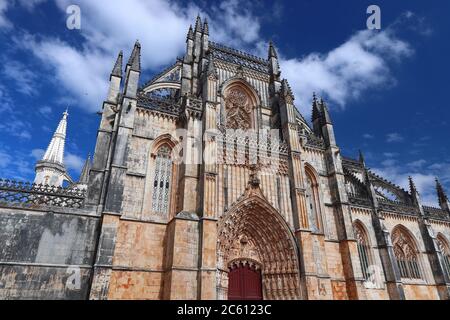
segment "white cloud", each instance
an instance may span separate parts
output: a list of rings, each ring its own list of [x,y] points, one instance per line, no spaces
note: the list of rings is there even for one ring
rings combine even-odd
[[[8,10],[10,3],[8,0],[0,0],[0,28],[8,28],[12,26],[11,22],[10,22],[6,16],[6,11]]]
[[[398,156],[398,153],[390,152],[384,152],[383,155],[388,158],[392,158]]]
[[[99,110],[102,100],[106,97],[108,76],[119,50],[124,50],[126,60],[135,40],[139,39],[142,45],[142,67],[147,70],[158,71],[161,67],[174,61],[175,57],[183,54],[185,47],[185,37],[189,24],[194,24],[197,13],[209,19],[211,40],[258,53],[265,57],[267,53],[267,42],[261,35],[261,19],[255,14],[252,3],[236,0],[227,0],[220,3],[211,5],[209,9],[212,19],[193,2],[178,4],[172,1],[154,0],[149,1],[137,0],[122,1],[116,0],[107,3],[100,1],[81,0],[76,3],[81,7],[82,22],[79,34],[85,40],[77,48],[59,39],[28,36],[17,36],[16,44],[23,44],[41,60],[52,67],[57,83],[62,85],[69,94],[67,99],[76,99],[78,106],[89,111]],[[302,57],[286,57],[279,51],[281,69],[284,77],[288,79],[296,97],[297,105],[305,115],[310,115],[310,97],[314,91],[328,99],[332,107],[344,108],[347,103],[357,99],[367,90],[392,85],[395,81],[390,72],[390,63],[400,61],[413,53],[411,46],[397,37],[394,27],[387,27],[380,32],[365,30],[357,32],[341,45],[327,53],[312,53]],[[72,1],[68,0],[54,0],[63,14]],[[410,15],[404,15],[403,20],[417,18]]]
[[[161,0],[144,1],[140,0],[121,1],[117,0],[109,2],[82,0],[77,2],[81,9],[82,21],[80,34],[85,40],[81,47],[75,47],[57,38],[45,38],[28,35],[16,37],[16,44],[32,51],[34,55],[51,66],[55,74],[55,80],[65,88],[77,101],[81,101],[78,106],[89,111],[98,111],[107,92],[108,76],[119,50],[124,50],[126,61],[136,39],[142,44],[142,65],[144,69],[154,70],[175,61],[176,56],[182,55],[185,49],[185,40],[189,24],[193,24],[198,13],[203,17],[208,16],[192,3],[183,5]],[[259,21],[243,3],[236,0],[227,0],[211,8],[212,12],[221,13],[214,16],[214,20],[209,19],[210,31],[215,41],[231,43],[238,46],[255,41],[259,38]],[[68,0],[54,0],[63,13],[72,2]]]
[[[34,175],[33,164],[29,160],[30,155],[26,154],[19,150],[6,147],[0,149],[0,177],[5,178],[23,181],[30,181]]]
[[[367,134],[363,134],[363,138],[366,139],[374,139],[374,135],[366,133]]]
[[[52,108],[49,106],[43,106],[38,109],[41,114],[45,116],[49,116],[52,112]]]
[[[14,25],[13,24],[6,16],[6,12],[16,3],[12,0],[0,0],[0,29],[3,28],[10,28]],[[33,10],[35,6],[46,1],[47,0],[18,0],[17,3],[29,11]]]
[[[30,127],[31,127],[29,123],[19,119],[14,115],[10,115],[8,120],[1,123],[0,124],[0,132],[9,134],[15,137],[17,137],[21,139],[27,139],[25,140],[31,139],[31,134],[29,131]]]
[[[419,192],[423,205],[438,206],[435,185],[435,177],[438,177],[444,186],[450,186],[450,163],[436,163],[424,168],[425,163],[423,159],[419,159],[419,160],[411,162],[406,166],[396,161],[392,162],[388,160],[382,162],[380,167],[374,168],[373,171],[387,179],[398,185],[406,190],[409,190],[409,184],[408,177],[411,176]]]
[[[85,161],[84,159],[75,154],[68,152],[67,152],[64,158],[64,163],[66,167],[68,170],[72,170],[78,173],[79,172],[80,172],[82,168]]]
[[[404,137],[398,133],[390,133],[386,135],[386,140],[388,143],[401,142],[404,140]]]
[[[219,7],[212,6],[212,10],[214,18],[210,21],[213,38],[217,41],[240,47],[247,43],[253,43],[260,40],[260,24],[259,20],[242,1],[234,0],[228,0],[220,3]]]
[[[380,163],[384,166],[394,166],[397,162],[397,160],[393,159],[388,159],[383,161]]]
[[[37,161],[42,159],[45,153],[45,150],[41,149],[33,149],[31,153],[32,157]]]
[[[389,61],[398,61],[403,58],[411,55],[413,51],[408,43],[397,38],[393,29],[387,28],[379,32],[367,30],[359,31],[343,44],[325,54],[317,53],[312,53],[302,58],[293,58],[289,59],[281,57],[281,64],[283,76],[289,80],[303,113],[310,114],[310,97],[314,91],[326,97],[332,103],[344,108],[349,101],[358,99],[364,91],[382,86],[391,85],[393,81],[388,64]]]
[[[46,0],[18,0],[19,4],[29,11],[31,11],[38,5],[42,3],[46,2]]]
[[[2,75],[3,75],[16,83],[15,87],[17,91],[27,95],[33,95],[36,91],[36,81],[37,77],[31,70],[21,63],[17,61],[9,61],[8,63],[3,65]]]
[[[407,167],[408,166],[412,168],[416,168],[419,169],[423,167],[427,162],[427,161],[423,159],[421,159],[407,163]]]
[[[1,150],[0,151],[0,168],[3,168],[1,169],[8,167],[10,164],[12,159],[10,155],[7,153]]]

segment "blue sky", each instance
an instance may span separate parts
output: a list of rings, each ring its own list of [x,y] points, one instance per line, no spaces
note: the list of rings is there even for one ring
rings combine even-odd
[[[306,118],[310,118],[310,101],[313,90],[325,97],[331,109],[338,143],[344,155],[356,157],[359,149],[363,150],[369,167],[405,188],[408,175],[412,175],[426,203],[435,204],[434,177],[438,176],[450,193],[450,116],[448,97],[450,86],[450,2],[445,0],[423,1],[328,1],[320,0],[275,2],[226,0],[221,2],[201,1],[193,2],[137,1],[0,0],[0,176],[22,180],[33,180],[34,164],[47,146],[64,109],[69,106],[69,120],[65,160],[71,176],[77,179],[85,157],[93,152],[99,118],[97,114],[106,95],[108,77],[119,49],[123,50],[127,58],[136,38],[142,43],[143,82],[183,54],[187,29],[198,13],[210,20],[210,39],[266,57],[268,40],[273,39],[280,55],[282,76],[287,78],[296,96],[296,105]],[[371,3],[381,7],[382,28],[378,31],[366,29],[367,8]],[[81,30],[66,29],[66,7],[77,3],[81,9]]]

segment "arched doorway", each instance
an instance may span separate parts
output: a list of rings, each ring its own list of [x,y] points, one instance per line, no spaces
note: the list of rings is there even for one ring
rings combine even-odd
[[[217,257],[217,299],[240,298],[249,298],[253,297],[271,300],[301,299],[298,248],[292,232],[282,216],[270,205],[263,195],[258,184],[250,184],[240,201],[233,205],[227,213],[219,219],[218,228]],[[248,261],[249,266],[243,263],[230,268],[234,261]],[[261,297],[254,293],[259,289],[257,283],[261,283]],[[251,296],[247,297],[246,288],[254,291]],[[253,265],[258,266],[259,270],[248,267]],[[242,280],[242,276],[247,278]]]
[[[260,268],[256,265],[245,261],[236,261],[230,265],[228,276],[228,300],[263,300],[262,291],[262,279],[261,272]]]

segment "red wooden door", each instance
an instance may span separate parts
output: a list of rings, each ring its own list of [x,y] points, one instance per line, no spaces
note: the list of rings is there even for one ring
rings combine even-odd
[[[243,265],[242,263],[238,266],[233,268],[228,274],[229,281],[228,292],[228,300],[262,300],[262,288],[261,275],[260,271],[252,267],[247,264]]]

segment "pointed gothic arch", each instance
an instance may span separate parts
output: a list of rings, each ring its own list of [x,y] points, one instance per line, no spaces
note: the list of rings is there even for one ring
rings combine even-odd
[[[436,238],[438,246],[441,252],[442,256],[444,260],[444,266],[448,277],[450,277],[450,246],[449,242],[445,236],[441,233],[439,233]]]
[[[324,230],[322,215],[320,188],[319,181],[319,177],[315,169],[307,162],[305,165],[305,191],[307,211],[308,223],[310,230],[317,233],[319,232],[323,232]]]
[[[370,279],[371,267],[374,263],[373,258],[373,253],[371,248],[371,244],[369,234],[363,222],[357,219],[353,223],[353,228],[357,242],[357,246],[360,263],[364,279],[367,281]]]
[[[244,195],[218,222],[217,261],[218,270],[217,277],[217,299],[226,299],[228,295],[228,273],[237,261],[244,265],[248,263],[261,270],[262,284],[263,299],[301,299],[298,247],[293,234],[286,222],[276,209],[272,207],[264,197],[258,186],[249,185]]]
[[[163,134],[155,139],[150,150],[148,159],[143,206],[143,215],[152,216],[152,220],[165,221],[174,215],[176,210],[177,196],[176,187],[178,179],[178,162],[179,158],[178,149],[179,144],[171,134]]]
[[[400,273],[401,277],[407,279],[423,279],[423,269],[421,265],[420,251],[419,253],[417,242],[414,236],[404,225],[398,225],[393,228],[391,236],[394,252],[396,258]]]

